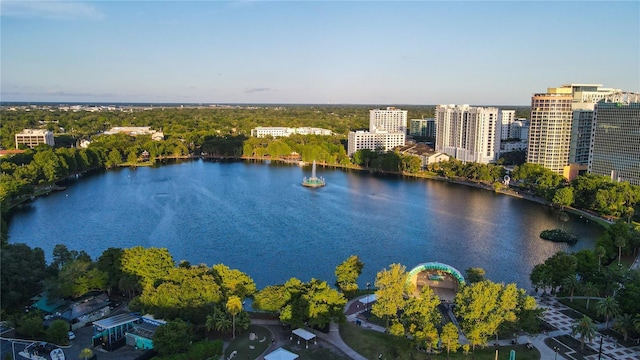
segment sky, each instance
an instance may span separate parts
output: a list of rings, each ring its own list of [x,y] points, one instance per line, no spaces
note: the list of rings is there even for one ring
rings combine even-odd
[[[0,97],[1,101],[235,103],[428,105],[432,104],[529,105],[532,94],[567,83],[595,83],[628,91],[640,91],[640,1],[443,1],[69,1],[0,1]]]

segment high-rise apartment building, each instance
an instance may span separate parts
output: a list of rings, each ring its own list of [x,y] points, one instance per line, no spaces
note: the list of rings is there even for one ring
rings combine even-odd
[[[500,110],[499,117],[500,115],[501,132],[500,136],[501,140],[505,140],[510,138],[510,131],[511,125],[515,120],[515,110]]]
[[[496,161],[500,147],[500,138],[501,128],[498,119],[499,110],[495,108],[471,107],[467,105],[440,105],[435,108],[436,130],[436,151],[442,152],[459,160],[483,163]]]
[[[370,115],[369,132],[363,131],[353,131],[349,132],[348,137],[347,152],[349,156],[359,150],[366,149],[378,151],[386,151],[405,144],[407,129],[407,111],[388,106],[386,110],[374,109],[370,111]]]
[[[640,185],[640,93],[624,93],[620,92],[609,95],[598,101],[594,109],[592,138],[591,142],[592,152],[588,167],[590,173],[609,176],[615,181],[626,181],[635,185]]]
[[[435,120],[434,118],[425,118],[421,119],[410,119],[409,134],[415,136],[426,137],[431,138],[435,138],[436,131]]]
[[[407,133],[407,111],[398,109],[394,107],[387,107],[386,110],[376,109],[370,110],[370,116],[369,131],[372,132],[380,131],[395,132],[401,132],[405,134]]]
[[[569,164],[571,150],[572,138],[585,136],[590,139],[590,133],[581,134],[577,133],[572,134],[572,130],[578,131],[588,129],[588,126],[577,126],[573,129],[573,110],[588,110],[588,104],[592,104],[619,89],[602,88],[600,84],[566,84],[556,88],[548,88],[547,93],[534,94],[532,98],[527,162],[539,164],[561,175],[565,166]],[[575,148],[572,153],[576,155],[582,151]],[[574,145],[585,143],[575,140]]]

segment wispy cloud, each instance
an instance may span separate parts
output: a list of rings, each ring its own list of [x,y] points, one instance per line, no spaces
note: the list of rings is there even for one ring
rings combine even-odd
[[[276,91],[277,90],[270,88],[266,88],[266,87],[264,88],[252,88],[245,91],[245,93],[249,94],[253,93],[262,92]]]
[[[91,4],[77,1],[66,1],[49,0],[45,1],[0,1],[1,17],[28,18],[38,18],[62,20],[81,19],[100,19],[104,18],[104,14],[99,11],[96,7]]]

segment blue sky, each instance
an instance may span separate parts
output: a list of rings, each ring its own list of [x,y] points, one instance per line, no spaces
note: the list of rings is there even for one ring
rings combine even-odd
[[[562,2],[496,1],[446,2],[424,1],[181,1],[72,1],[1,1],[1,101],[271,103],[433,104],[450,103],[528,105],[532,94],[566,83],[595,83],[630,91],[640,91],[640,1],[574,1]]]

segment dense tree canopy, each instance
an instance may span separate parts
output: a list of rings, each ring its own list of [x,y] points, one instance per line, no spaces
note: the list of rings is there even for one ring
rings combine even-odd
[[[44,252],[41,248],[30,248],[26,244],[7,244],[0,252],[0,285],[1,303],[3,309],[10,309],[18,306],[31,297],[41,291],[42,287],[42,282],[47,276],[47,270]]]
[[[357,280],[361,273],[364,266],[364,263],[360,260],[358,256],[352,255],[336,267],[335,271],[336,279],[336,286],[344,293],[347,298],[351,298],[358,289]]]
[[[515,284],[499,284],[486,280],[465,286],[457,293],[455,301],[456,305],[455,312],[459,318],[462,329],[474,348],[478,345],[485,344],[490,336],[497,335],[500,326],[506,323],[515,323],[518,319],[519,314],[524,310],[532,310],[535,306],[535,300],[526,295],[526,291],[517,288]]]
[[[324,327],[331,321],[341,321],[344,316],[342,309],[346,303],[346,298],[340,293],[331,287],[324,281],[313,279],[306,284],[295,278],[292,278],[282,285],[268,286],[256,294],[253,306],[258,309],[279,312],[281,321],[295,327],[303,326],[307,323],[312,326]]]

